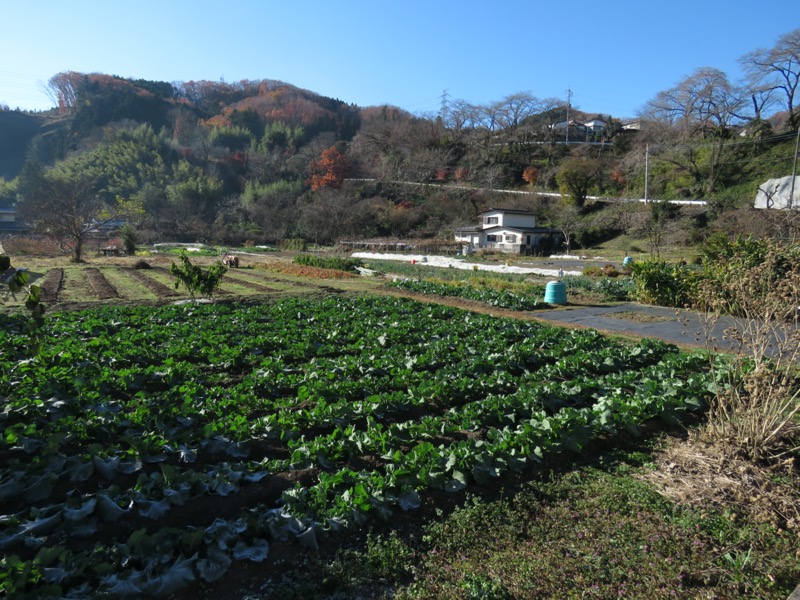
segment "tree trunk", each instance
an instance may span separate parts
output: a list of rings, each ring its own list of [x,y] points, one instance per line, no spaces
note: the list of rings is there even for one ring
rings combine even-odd
[[[82,262],[82,253],[83,239],[84,238],[80,237],[75,238],[75,243],[73,249],[71,261],[74,263],[78,263]]]

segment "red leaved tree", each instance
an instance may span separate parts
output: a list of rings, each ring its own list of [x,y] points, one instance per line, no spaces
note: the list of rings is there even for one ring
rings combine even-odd
[[[522,177],[530,186],[534,186],[537,182],[539,177],[539,169],[533,166],[527,166],[523,172]]]
[[[322,151],[320,158],[309,163],[307,170],[309,177],[307,181],[313,192],[324,188],[331,188],[338,189],[341,185],[348,172],[348,164],[347,157],[336,149],[334,145]]]

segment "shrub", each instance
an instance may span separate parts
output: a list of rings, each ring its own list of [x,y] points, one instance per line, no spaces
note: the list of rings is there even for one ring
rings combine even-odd
[[[604,300],[611,301],[620,301],[629,300],[635,294],[636,288],[635,282],[630,278],[617,277],[613,278],[606,277],[597,281],[596,287],[597,291],[601,294]]]
[[[603,272],[599,267],[595,266],[589,266],[583,269],[583,275],[589,277],[597,277],[602,276]]]
[[[333,256],[329,257],[324,257],[311,254],[300,254],[294,257],[293,262],[299,265],[353,272],[356,271],[356,267],[362,267],[363,263],[360,259],[352,258],[337,257]]]
[[[616,277],[620,274],[614,265],[609,264],[602,267],[602,274],[607,277]]]
[[[133,225],[126,223],[120,229],[120,236],[125,253],[130,256],[134,256],[136,252],[136,246],[139,242],[138,233]]]
[[[648,260],[633,263],[632,268],[633,276],[636,286],[635,296],[638,301],[654,305],[683,308],[693,303],[699,279],[699,275],[697,271],[685,265],[670,263],[660,260]]]
[[[198,266],[191,263],[184,252],[180,257],[182,263],[180,267],[173,262],[169,271],[176,277],[175,288],[178,289],[181,284],[185,285],[191,297],[194,298],[197,293],[201,294],[204,298],[211,298],[213,294],[220,282],[222,277],[227,270],[221,263],[214,263],[205,272]]]
[[[286,251],[305,251],[307,248],[307,243],[305,239],[299,238],[291,238],[285,239],[279,241],[279,249]]]
[[[725,251],[714,255],[707,267],[710,275],[698,285],[696,308],[703,311],[706,317],[706,339],[710,347],[715,341],[710,333],[723,314],[733,319],[733,324],[724,334],[735,342],[737,350],[733,362],[733,368],[723,370],[712,360],[712,368],[726,374],[711,404],[704,432],[730,450],[756,460],[792,453],[800,449],[800,381],[797,374],[797,364],[800,359],[800,329],[798,323],[800,300],[800,246],[782,246],[773,242],[759,242],[757,246],[749,242],[724,247]]]

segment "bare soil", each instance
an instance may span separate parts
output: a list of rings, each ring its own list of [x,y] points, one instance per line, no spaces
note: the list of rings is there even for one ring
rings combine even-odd
[[[172,298],[184,296],[176,290],[152,278],[148,273],[148,271],[142,270],[131,269],[126,271],[127,275],[144,286],[159,298]]]
[[[88,280],[98,300],[104,300],[118,298],[119,295],[115,287],[111,285],[100,270],[94,267],[90,267],[85,270]]]
[[[63,269],[57,268],[48,270],[40,286],[42,294],[41,296],[41,300],[46,303],[54,303],[58,301],[58,297],[63,283],[64,275]]]

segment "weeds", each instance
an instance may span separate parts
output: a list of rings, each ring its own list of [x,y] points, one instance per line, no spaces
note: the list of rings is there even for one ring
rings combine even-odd
[[[414,583],[398,590],[397,598],[652,598],[736,597],[784,598],[799,575],[792,536],[771,537],[768,531],[704,505],[701,509],[683,508],[666,499],[638,477],[640,467],[623,462],[600,468],[586,467],[564,474],[554,474],[550,481],[532,482],[508,498],[487,502],[478,499],[466,502],[443,521],[429,525],[417,556],[423,559],[416,570]]]
[[[790,258],[797,253],[797,248],[786,248],[772,242],[764,242],[757,260],[749,253],[743,256],[723,254],[709,269],[719,276],[703,280],[698,287],[696,306],[704,315],[704,329],[709,333],[724,314],[733,318],[734,323],[724,334],[736,347],[732,367],[713,398],[703,433],[751,459],[778,458],[800,450],[800,381],[797,374],[797,367],[800,360],[800,330],[798,318],[800,303],[800,264]],[[717,369],[719,364],[712,359],[712,368]],[[706,332],[707,339],[710,346],[713,339]]]

